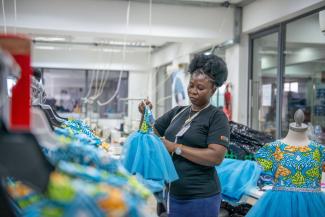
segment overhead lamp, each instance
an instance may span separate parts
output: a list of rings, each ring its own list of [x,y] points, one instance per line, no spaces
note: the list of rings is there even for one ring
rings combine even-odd
[[[132,42],[116,41],[109,41],[109,44],[112,45],[125,46],[123,45],[128,46],[142,47],[146,46],[146,43],[145,42],[137,41]]]
[[[101,50],[104,52],[108,52],[115,53],[119,53],[122,51],[118,49],[105,48]]]
[[[53,37],[39,36],[35,36],[33,39],[37,41],[41,41],[54,42],[58,42],[67,41],[67,38],[63,37],[56,37],[58,36]]]
[[[35,49],[44,50],[54,50],[57,48],[53,46],[51,46],[38,45],[34,47]]]
[[[130,45],[130,42],[116,41],[109,41],[109,44],[112,45]]]

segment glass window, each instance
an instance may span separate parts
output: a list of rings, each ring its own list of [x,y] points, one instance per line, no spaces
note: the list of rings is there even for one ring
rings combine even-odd
[[[275,137],[276,135],[276,98],[278,85],[277,82],[277,70],[278,62],[277,64],[278,56],[277,52],[278,46],[278,32],[261,37],[257,38],[253,40],[253,56],[252,89],[252,93],[251,100],[252,108],[251,122],[254,129],[268,133]]]
[[[294,121],[293,119],[295,111],[300,108],[305,112],[305,123],[309,123],[313,126],[313,130],[319,140],[323,143],[325,143],[325,37],[320,28],[319,12],[287,24],[286,39],[284,83],[282,114],[282,136],[285,136],[288,130],[289,124]]]
[[[92,96],[98,95],[97,100],[104,102],[111,98],[115,93],[119,79],[120,71],[104,71],[65,69],[43,69],[43,79],[45,91],[47,95],[46,103],[49,104],[59,112],[66,113],[83,114],[83,103],[82,99],[86,97],[89,92],[89,99]],[[120,98],[128,98],[128,72],[123,72],[120,87],[117,96],[108,104],[100,107],[96,102],[87,105],[87,112],[100,118],[121,118],[125,115],[127,115],[127,101],[117,100]],[[92,88],[90,92],[88,90],[88,88]],[[90,87],[91,81],[92,79],[93,81]]]

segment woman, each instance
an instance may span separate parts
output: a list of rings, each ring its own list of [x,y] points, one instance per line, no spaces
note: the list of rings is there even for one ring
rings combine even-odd
[[[189,68],[191,76],[187,91],[192,105],[185,107],[176,107],[157,119],[154,125],[156,134],[162,137],[162,139],[168,151],[173,154],[173,162],[180,178],[169,186],[169,217],[218,217],[221,200],[219,180],[215,168],[215,166],[221,163],[227,150],[229,135],[229,127],[227,118],[224,113],[210,104],[210,100],[217,88],[221,86],[227,78],[227,68],[225,62],[220,58],[214,55],[204,55],[203,54],[194,58],[191,62]],[[148,100],[139,104],[139,111],[143,113],[145,104],[152,106]]]

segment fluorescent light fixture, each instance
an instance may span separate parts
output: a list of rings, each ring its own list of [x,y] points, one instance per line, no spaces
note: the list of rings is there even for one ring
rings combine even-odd
[[[42,41],[55,42],[59,42],[66,41],[68,40],[64,37],[58,37],[56,36],[52,37],[48,36],[50,37],[42,36],[35,36],[33,39],[37,41]]]
[[[210,52],[204,52],[204,55],[210,55],[212,53]]]
[[[115,53],[119,53],[122,51],[118,49],[105,48],[101,50],[104,52],[108,52]],[[98,49],[97,51],[99,51]]]
[[[142,47],[146,46],[146,43],[145,42],[137,41],[132,42],[116,41],[109,41],[108,43],[111,45],[125,46],[129,46]]]
[[[109,41],[109,44],[112,45],[131,45],[131,43],[130,42],[116,41]]]
[[[57,47],[51,46],[47,46],[41,45],[43,46],[40,45],[34,46],[35,49],[42,50],[55,50],[56,48]]]

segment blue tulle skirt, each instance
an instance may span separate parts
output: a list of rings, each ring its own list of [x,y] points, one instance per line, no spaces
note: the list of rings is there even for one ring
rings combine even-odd
[[[325,193],[321,192],[307,192],[285,191],[279,191],[269,190],[264,194],[250,210],[246,217],[325,217]]]
[[[158,137],[152,133],[144,133],[137,131],[129,136],[127,140],[124,145],[123,164],[128,171],[132,174],[140,174],[143,178],[147,179],[156,180],[162,180],[168,182],[172,182],[178,179],[178,176],[173,163],[170,155],[162,142],[159,137]]]
[[[256,188],[257,184],[257,179],[258,181],[262,168],[254,161],[246,160],[224,159],[221,165],[216,167],[221,185],[222,191],[222,196],[224,200],[231,203],[236,205],[240,200],[243,195],[252,188]]]

